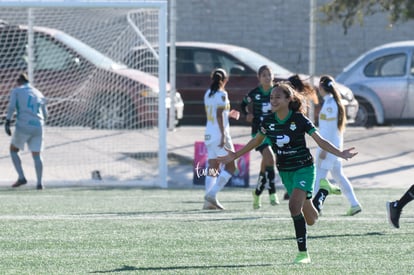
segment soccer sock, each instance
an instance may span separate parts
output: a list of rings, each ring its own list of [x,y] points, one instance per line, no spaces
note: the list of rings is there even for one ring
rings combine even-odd
[[[266,167],[266,171],[265,171],[267,178],[267,180],[269,184],[269,194],[273,194],[276,193],[275,180],[275,170],[273,166],[269,167]]]
[[[42,184],[42,178],[43,168],[43,164],[42,159],[40,155],[33,155],[33,157],[35,168],[37,179],[37,183],[38,185]]]
[[[307,251],[307,232],[306,223],[303,215],[302,213],[300,214],[292,217],[294,224],[298,249],[300,251]]]
[[[414,199],[414,185],[412,185],[408,191],[402,196],[400,200],[398,200],[397,207],[397,208],[401,209],[407,204]]]
[[[359,201],[357,199],[352,186],[348,179],[344,178],[343,181],[340,181],[340,187],[343,195],[346,197],[352,207],[353,206],[360,205]]]
[[[16,171],[18,174],[18,178],[22,180],[25,179],[25,178],[21,163],[21,160],[18,154],[18,152],[14,151],[10,151],[10,153],[12,160],[14,166]]]
[[[260,196],[263,191],[265,187],[266,181],[266,176],[265,172],[260,172],[255,191],[255,194],[258,196]]]
[[[216,183],[217,177],[207,176],[205,178],[205,193],[207,194],[208,192],[211,188]]]
[[[328,195],[328,191],[324,189],[319,189],[319,190],[315,196],[312,202],[315,207],[319,213],[320,212],[321,212],[325,200]]]
[[[208,193],[214,196],[221,190],[222,190],[224,186],[225,186],[232,176],[232,174],[231,174],[225,170],[221,170],[219,176],[217,179],[217,182],[211,188],[209,192]]]

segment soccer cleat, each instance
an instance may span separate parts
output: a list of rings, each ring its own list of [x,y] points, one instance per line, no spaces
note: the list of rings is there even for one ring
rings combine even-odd
[[[44,188],[43,184],[37,184],[36,189],[39,190],[43,190]]]
[[[283,198],[285,200],[289,200],[290,197],[288,193],[286,191]]]
[[[218,208],[206,200],[204,202],[203,208],[201,209],[206,210],[215,210]]]
[[[346,216],[353,216],[361,212],[362,211],[362,207],[359,205],[355,205],[357,206],[353,206],[347,211]]]
[[[308,251],[302,251],[298,253],[294,261],[295,264],[306,264],[311,263],[311,261],[310,257],[307,252]]]
[[[224,210],[224,208],[217,199],[216,197],[208,194],[206,195],[204,196],[206,197],[204,197],[206,201],[207,201],[217,208],[217,209]]]
[[[270,204],[274,206],[280,204],[279,200],[276,194],[277,193],[271,193],[273,194],[269,194]]]
[[[314,200],[313,202],[315,207],[319,214],[320,215],[322,215],[323,205],[326,198],[326,195],[324,193],[320,192],[318,192],[319,195],[319,199],[318,200]]]
[[[261,197],[258,195],[256,195],[256,189],[254,189],[252,193],[253,197],[253,209],[260,209],[261,207]]]
[[[27,183],[27,181],[24,177],[23,179],[19,179],[11,186],[14,188],[18,187]]]
[[[393,227],[398,228],[399,228],[399,222],[400,216],[402,211],[396,207],[397,201],[388,202],[390,201],[386,202],[387,216],[389,222]]]
[[[341,189],[337,186],[332,184],[326,179],[321,179],[320,182],[320,189],[324,189],[328,191],[328,194],[340,195],[341,193]]]

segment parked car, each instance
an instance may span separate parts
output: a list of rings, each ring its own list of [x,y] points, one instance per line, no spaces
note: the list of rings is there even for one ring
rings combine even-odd
[[[128,67],[111,59],[77,39],[56,29],[33,26],[34,36],[34,85],[43,92],[48,101],[49,117],[47,124],[52,125],[78,125],[99,128],[133,128],[157,125],[159,82],[157,77],[139,70]],[[27,60],[28,30],[27,26],[21,25],[10,25],[3,21],[0,26],[0,111],[5,112],[9,97],[10,89],[14,87],[18,75],[29,68]],[[177,92],[174,103],[177,123],[182,118],[184,105],[180,93]],[[167,109],[172,104],[168,95],[166,101]]]
[[[226,44],[199,42],[176,42],[176,86],[182,95],[185,106],[184,115],[182,124],[199,125],[205,124],[205,114],[203,102],[203,97],[206,90],[210,84],[210,73],[214,68],[221,67],[225,69],[230,75],[226,88],[233,108],[239,109],[243,97],[252,89],[258,85],[257,72],[260,66],[267,65],[271,67],[275,76],[276,80],[286,80],[294,73],[263,56],[249,49],[233,45]],[[352,122],[356,115],[358,107],[358,103],[354,98],[351,90],[341,84],[340,86],[343,102],[346,107],[347,113],[348,121]],[[142,48],[134,48],[131,52],[124,60],[125,63],[132,65],[135,59],[142,55]],[[319,83],[319,77],[314,77],[310,81],[310,77],[306,75],[300,75],[301,79],[314,82],[312,83],[316,88]],[[248,125],[243,118],[238,123],[232,120],[232,124]]]
[[[351,88],[360,105],[355,124],[362,126],[368,126],[380,125],[388,122],[395,121],[410,120],[414,119],[414,40],[390,43],[374,48],[363,54],[347,66],[336,78],[337,81]]]

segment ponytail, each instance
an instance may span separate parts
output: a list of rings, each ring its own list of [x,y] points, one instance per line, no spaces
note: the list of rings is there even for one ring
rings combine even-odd
[[[220,68],[217,68],[216,70],[215,68],[211,74],[211,79],[212,81],[210,86],[210,90],[209,97],[211,97],[219,90],[224,87],[224,83],[227,78],[227,74],[225,70]]]
[[[327,93],[332,94],[335,101],[338,107],[338,117],[337,126],[340,132],[341,132],[345,129],[346,119],[345,107],[342,103],[340,94],[334,79],[330,76],[329,75],[325,75],[320,77],[320,85]]]
[[[296,74],[288,78],[288,80],[296,91],[302,94],[303,94],[304,97],[309,99],[313,101],[315,105],[316,104],[320,103],[319,102],[316,90],[308,83],[303,82],[300,78],[299,75]]]

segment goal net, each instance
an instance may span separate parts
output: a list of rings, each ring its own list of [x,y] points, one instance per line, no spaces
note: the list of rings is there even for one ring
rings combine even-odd
[[[5,118],[10,91],[16,84],[16,79],[21,72],[27,72],[31,83],[47,97],[49,115],[46,122],[43,157],[45,166],[43,179],[45,184],[78,183],[129,183],[166,187],[167,176],[166,149],[166,67],[166,1],[0,1],[0,113]],[[1,181],[12,182],[17,178],[8,151],[9,137],[2,133],[0,152]],[[36,179],[30,152],[26,149],[21,155],[23,168],[30,183]],[[135,64],[126,66],[125,58],[130,50],[138,47],[149,48],[142,56],[134,59]]]

